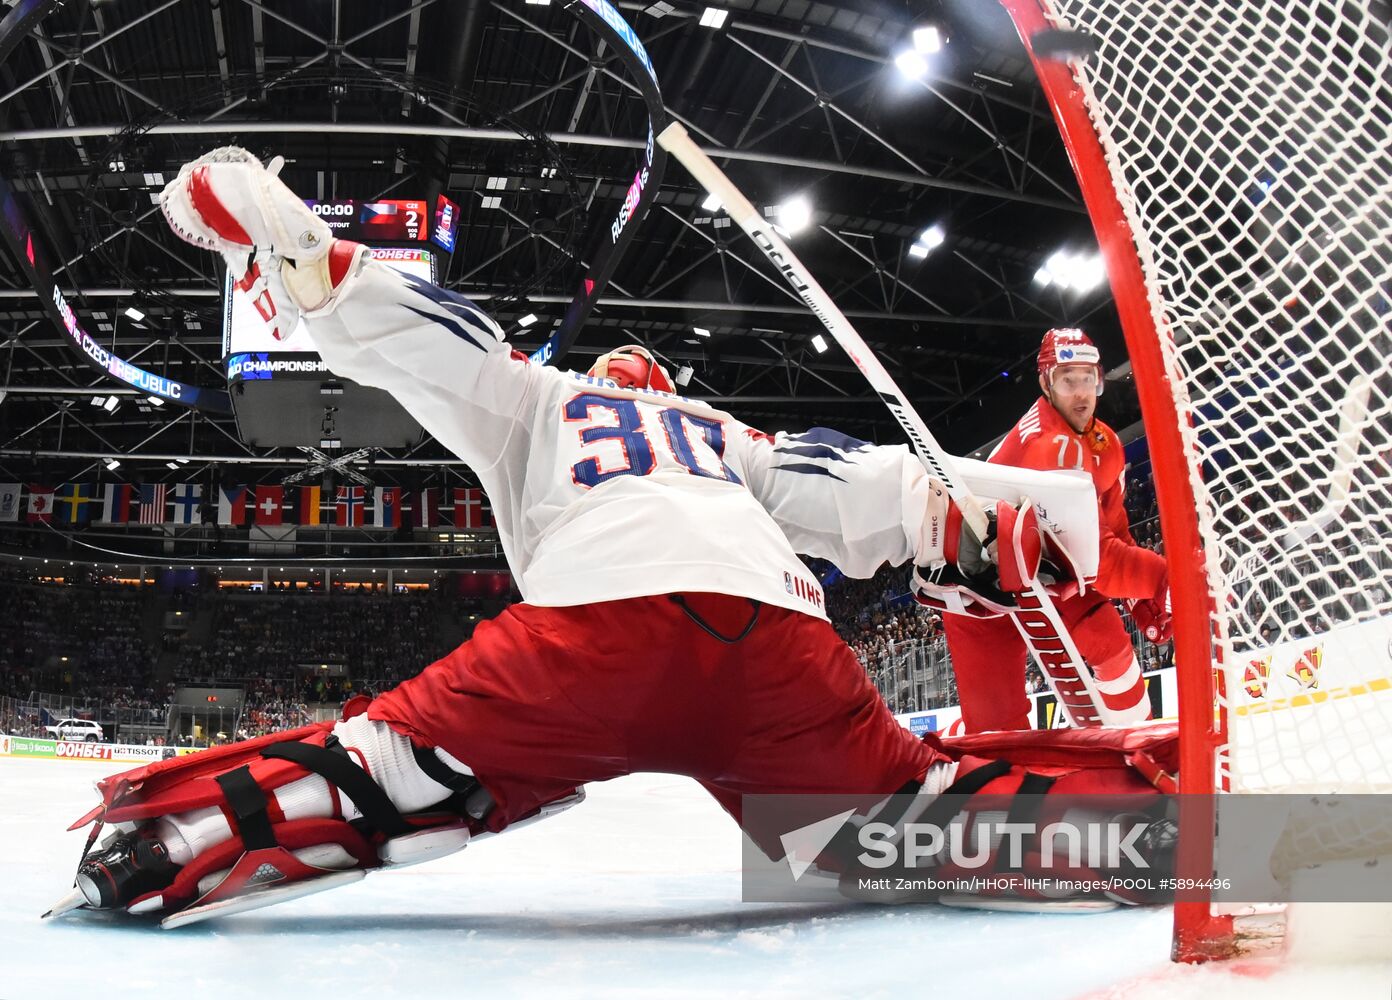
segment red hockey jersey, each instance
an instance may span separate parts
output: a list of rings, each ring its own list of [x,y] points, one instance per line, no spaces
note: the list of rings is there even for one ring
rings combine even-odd
[[[1098,419],[1084,434],[1077,433],[1047,400],[1040,397],[990,455],[989,462],[1041,470],[1065,469],[1086,471],[1092,476],[1099,500],[1100,556],[1095,589],[1113,598],[1139,597],[1152,598],[1159,592],[1165,579],[1166,565],[1163,556],[1137,545],[1131,535],[1124,505],[1125,457],[1123,447],[1115,431]]]

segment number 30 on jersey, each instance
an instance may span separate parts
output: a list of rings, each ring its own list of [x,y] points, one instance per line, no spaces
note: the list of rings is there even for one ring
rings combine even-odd
[[[578,431],[582,445],[611,440],[618,441],[625,463],[616,468],[602,468],[598,458],[587,458],[573,465],[571,470],[574,481],[585,488],[592,488],[618,476],[631,475],[646,476],[656,468],[660,460],[652,439],[644,427],[636,401],[585,393],[569,399],[564,406],[565,421],[585,423]],[[723,424],[718,420],[699,417],[670,406],[660,411],[659,418],[664,434],[665,452],[690,474],[739,484],[740,480],[723,460],[725,441]],[[704,468],[701,464],[691,436],[694,431],[714,454],[719,469]],[[599,423],[600,414],[612,414],[613,422]]]

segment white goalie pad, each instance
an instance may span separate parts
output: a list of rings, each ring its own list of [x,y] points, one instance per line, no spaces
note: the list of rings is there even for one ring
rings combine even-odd
[[[956,458],[953,463],[972,493],[983,502],[1001,500],[1017,505],[1025,496],[1030,499],[1041,524],[1065,552],[1081,582],[1090,582],[1097,574],[1099,555],[1099,530],[1098,503],[1093,479],[1087,473],[1078,471],[1041,471],[995,464],[964,458]]]

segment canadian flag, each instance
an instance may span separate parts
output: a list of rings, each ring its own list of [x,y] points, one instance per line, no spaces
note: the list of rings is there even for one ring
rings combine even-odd
[[[51,522],[54,510],[54,499],[55,491],[53,487],[30,484],[29,489],[29,494],[26,520],[31,523],[41,522],[46,523]]]
[[[255,489],[254,500],[254,523],[258,525],[271,526],[279,526],[283,524],[283,485],[265,486],[257,485]]]

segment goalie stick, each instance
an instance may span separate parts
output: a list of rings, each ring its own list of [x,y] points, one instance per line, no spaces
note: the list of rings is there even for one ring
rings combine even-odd
[[[929,473],[943,483],[976,537],[984,541],[988,526],[984,510],[956,471],[951,457],[940,445],[879,360],[803,264],[720,168],[695,144],[680,123],[671,122],[659,134],[656,141],[684,166],[706,191],[719,199],[728,215],[738,223],[785,278],[862,373],[907,434],[916,455]],[[1035,577],[1022,598],[1023,610],[1010,616],[1074,726],[1096,725],[1122,721],[1106,704],[1044,585]]]

